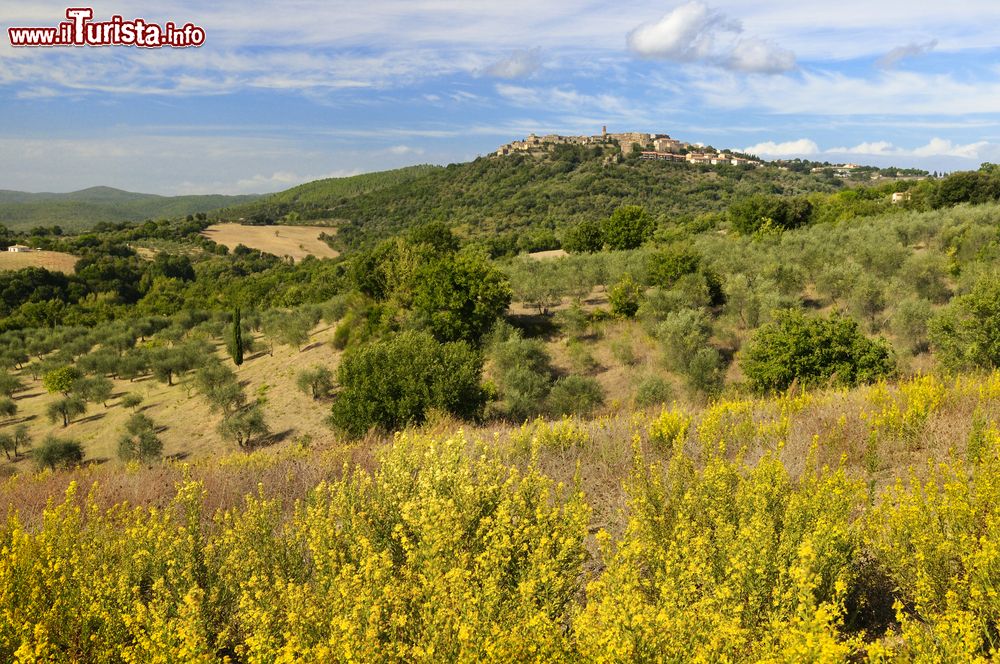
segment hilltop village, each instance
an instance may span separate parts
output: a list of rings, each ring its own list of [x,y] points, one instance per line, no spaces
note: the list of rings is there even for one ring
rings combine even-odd
[[[551,151],[557,145],[600,145],[617,144],[624,150],[629,146],[638,151],[641,159],[709,165],[730,164],[736,166],[762,166],[763,162],[751,156],[727,150],[720,151],[671,138],[668,134],[654,134],[638,132],[608,133],[606,125],[598,136],[565,136],[552,134],[543,136],[531,134],[525,139],[502,145],[494,154],[499,157],[520,153],[538,153]]]

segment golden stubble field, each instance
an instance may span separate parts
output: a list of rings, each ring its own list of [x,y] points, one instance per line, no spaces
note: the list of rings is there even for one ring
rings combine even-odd
[[[319,238],[320,233],[334,234],[337,230],[331,227],[313,226],[286,226],[282,225],[262,226],[253,226],[234,223],[224,223],[210,226],[203,231],[202,235],[231,249],[240,244],[279,256],[291,256],[296,262],[310,255],[319,258],[335,258],[340,254]]]
[[[69,274],[73,274],[78,258],[70,254],[50,251],[10,252],[5,250],[0,252],[0,271],[11,271],[31,267],[40,267],[53,271],[57,271]]]

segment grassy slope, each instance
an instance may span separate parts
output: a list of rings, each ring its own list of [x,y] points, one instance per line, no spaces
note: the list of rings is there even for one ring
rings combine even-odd
[[[40,381],[23,372],[20,377],[29,387],[17,395],[18,413],[15,421],[22,420],[28,425],[34,441],[39,441],[49,434],[71,437],[83,443],[87,460],[115,460],[117,440],[132,412],[119,405],[121,396],[128,392],[140,394],[144,400],[140,410],[164,428],[160,435],[164,443],[164,454],[198,458],[215,457],[235,449],[234,445],[223,441],[215,430],[222,416],[210,411],[206,400],[193,390],[190,374],[169,387],[148,376],[135,381],[115,380],[115,397],[108,401],[108,406],[91,404],[87,413],[65,428],[59,423],[51,424],[46,416],[46,406],[56,398],[46,393]],[[236,372],[251,400],[262,394],[266,397],[265,413],[271,430],[288,438],[308,435],[320,442],[333,442],[334,434],[323,422],[329,405],[314,401],[296,388],[295,379],[299,372],[318,363],[336,369],[339,356],[327,342],[334,331],[324,326],[315,330],[310,344],[301,351],[287,346],[276,346],[273,355],[257,354],[247,359]],[[225,350],[220,347],[219,354],[225,358]]]
[[[0,191],[0,223],[14,230],[27,230],[34,226],[61,225],[68,233],[85,230],[100,222],[140,221],[149,218],[170,218],[201,212],[209,212],[224,206],[255,200],[256,196],[238,196],[206,195],[169,197],[124,191],[107,187],[95,187],[65,194],[43,193],[30,193],[4,190]]]

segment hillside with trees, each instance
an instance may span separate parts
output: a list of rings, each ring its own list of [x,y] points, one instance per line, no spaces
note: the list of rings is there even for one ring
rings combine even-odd
[[[293,262],[239,245],[230,250],[203,236],[207,215],[100,225],[82,234],[6,230],[2,239],[79,256],[72,275],[35,268],[0,273],[0,505],[10,509],[0,535],[0,661],[146,661],[166,653],[184,661],[375,660],[502,660],[985,661],[996,655],[1000,442],[1000,170],[992,165],[946,177],[844,186],[831,178],[780,170],[676,167],[569,150],[541,159],[486,160],[359,183],[330,209],[320,193],[301,209],[353,211],[340,257]]]
[[[71,233],[86,231],[101,223],[114,223],[178,217],[205,212],[254,200],[256,196],[250,195],[236,196],[214,195],[164,196],[129,192],[107,187],[95,187],[63,194],[22,192],[5,190],[0,191],[0,223],[13,230],[26,231],[39,226],[48,227],[59,226],[62,232]]]

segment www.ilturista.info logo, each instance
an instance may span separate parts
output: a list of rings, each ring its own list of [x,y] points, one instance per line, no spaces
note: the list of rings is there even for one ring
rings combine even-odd
[[[109,21],[92,21],[94,13],[92,8],[68,8],[65,13],[67,20],[54,27],[11,27],[7,30],[11,45],[15,47],[96,46],[133,46],[147,48],[170,47],[174,48],[199,47],[205,42],[206,34],[202,27],[189,23],[179,26],[172,21],[161,25],[139,18],[128,20],[119,15],[113,15]]]

